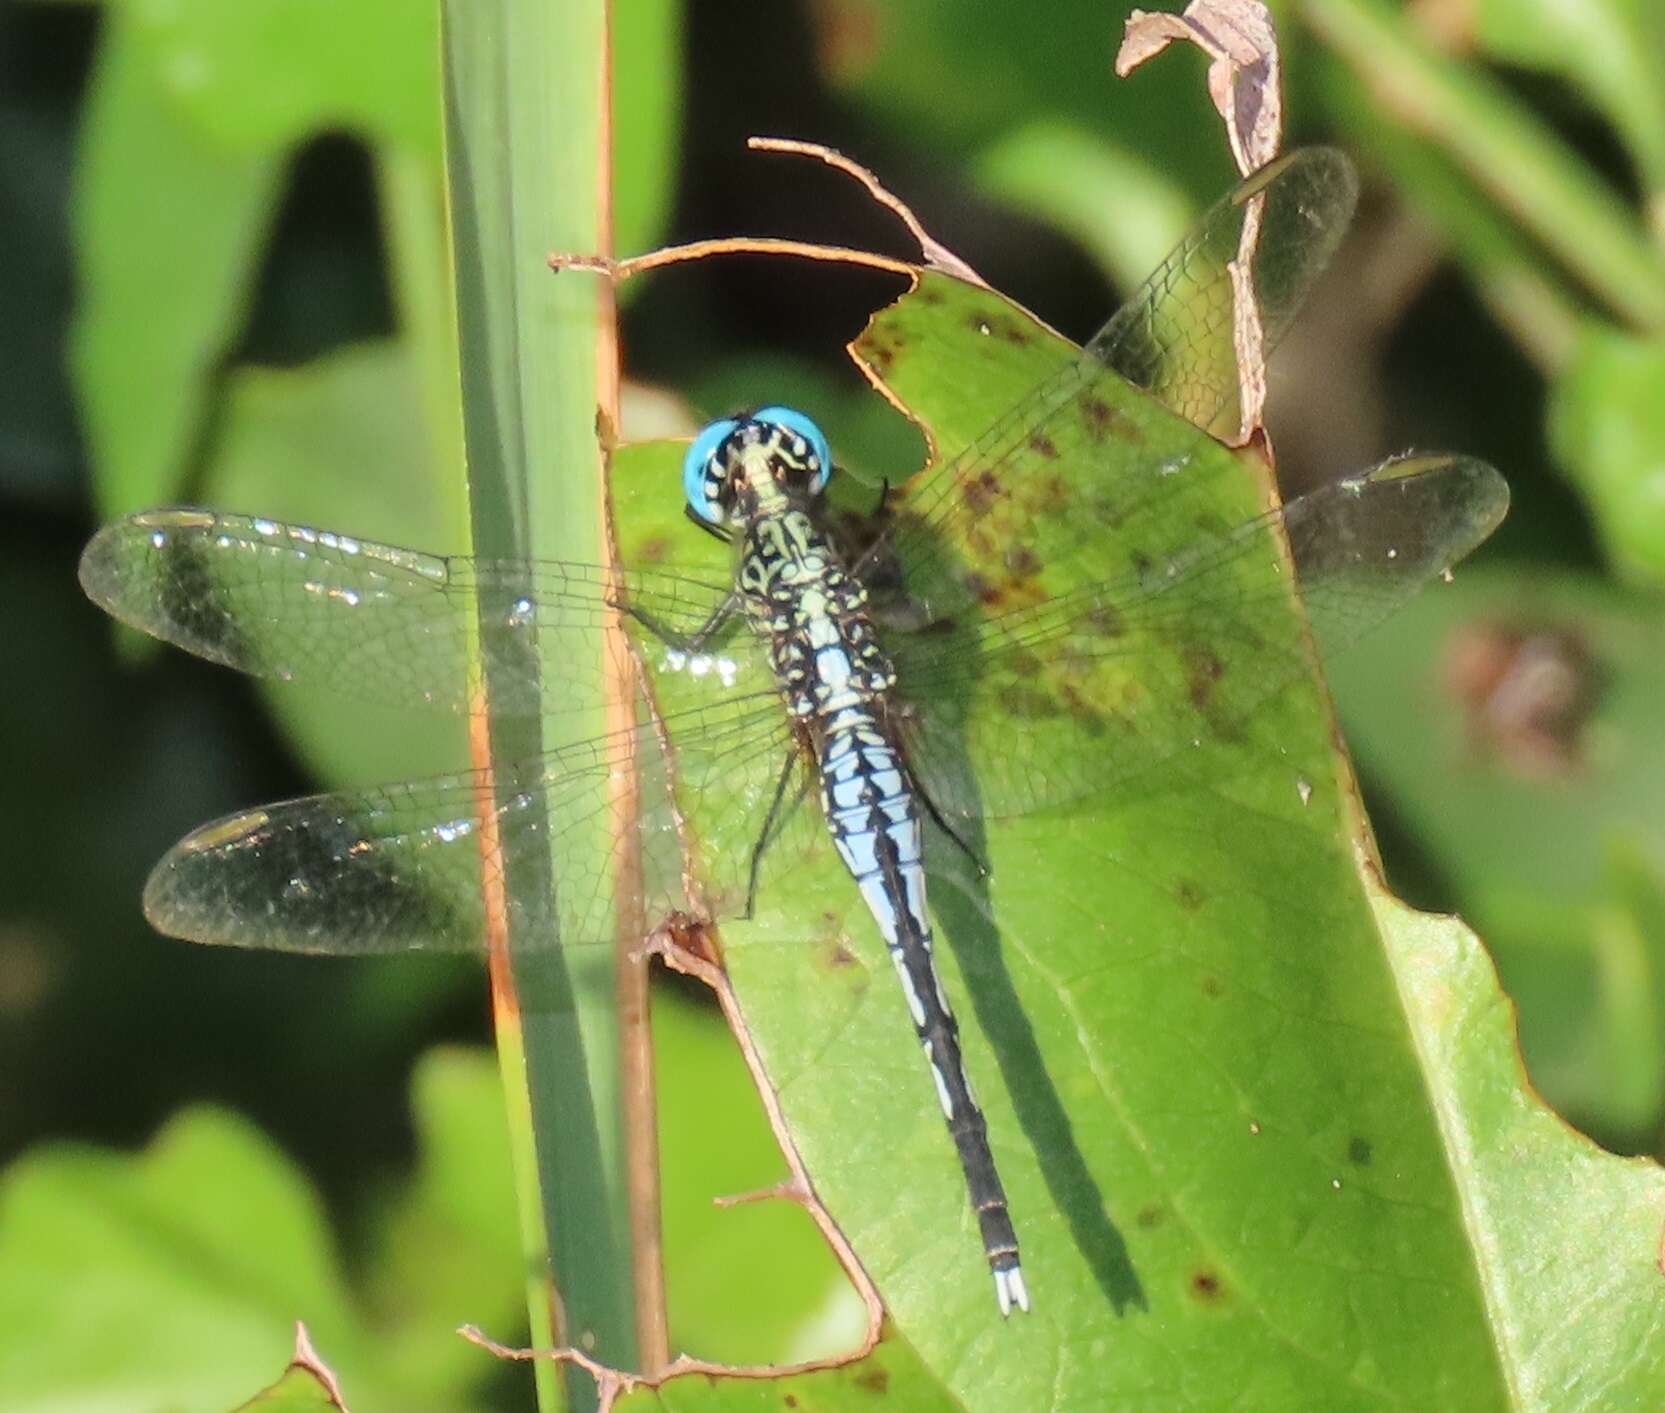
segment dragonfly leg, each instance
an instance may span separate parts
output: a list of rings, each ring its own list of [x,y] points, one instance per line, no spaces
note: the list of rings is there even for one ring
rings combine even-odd
[[[692,507],[685,505],[683,509],[684,517],[697,528],[726,544],[732,544],[734,533],[725,526],[708,521],[693,511]]]
[[[768,848],[778,834],[786,819],[802,800],[807,790],[807,782],[800,781],[799,789],[791,804],[784,809],[788,786],[798,768],[798,755],[796,749],[789,752],[777,783],[763,827],[753,848],[749,869],[746,902],[743,916],[748,919],[753,915],[759,877],[764,856]]]
[[[630,604],[617,605],[621,611],[626,612],[656,637],[673,648],[690,653],[698,653],[728,624],[738,610],[740,601],[738,593],[731,591],[701,626],[692,633],[683,633],[669,627],[645,610]]]
[[[990,874],[990,868],[947,820],[929,794],[919,782],[914,781],[915,793],[925,806],[927,812],[938,827],[959,849],[976,869],[979,878],[987,878]]]

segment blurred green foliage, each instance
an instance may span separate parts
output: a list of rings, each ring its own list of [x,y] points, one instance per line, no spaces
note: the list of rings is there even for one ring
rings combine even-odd
[[[0,400],[2,658],[21,689],[0,698],[0,733],[12,746],[0,874],[0,991],[13,1093],[0,1121],[10,1151],[45,1138],[133,1144],[180,1110],[139,1155],[44,1143],[17,1157],[0,1188],[0,1305],[15,1332],[0,1369],[7,1406],[224,1407],[276,1378],[288,1356],[287,1315],[304,1305],[324,1356],[350,1364],[365,1407],[521,1406],[525,1391],[437,1332],[459,1319],[520,1318],[491,1079],[481,1063],[441,1053],[417,1070],[418,1156],[405,1126],[402,1070],[439,1036],[482,1037],[474,972],[400,965],[341,971],[183,953],[148,936],[135,910],[144,867],[187,824],[311,780],[396,778],[455,758],[455,741],[288,692],[272,738],[246,692],[178,662],[118,676],[103,628],[73,597],[72,552],[95,518],[161,500],[199,499],[446,550],[462,541],[454,468],[435,452],[421,339],[440,316],[437,42],[426,6],[121,2],[99,12],[12,9],[0,45],[0,170],[15,255],[0,272],[8,300]],[[1335,671],[1338,704],[1382,830],[1390,881],[1421,905],[1460,911],[1481,930],[1515,1002],[1532,1079],[1552,1103],[1611,1146],[1657,1153],[1665,1114],[1665,849],[1659,814],[1659,592],[1665,577],[1665,436],[1657,393],[1665,359],[1665,13],[1647,0],[1480,0],[1474,7],[1295,0],[1280,6],[1294,140],[1338,139],[1360,159],[1374,188],[1359,248],[1288,357],[1318,375],[1283,395],[1273,435],[1363,464],[1408,442],[1449,445],[1494,460],[1512,480],[1515,510],[1491,566],[1428,600]],[[983,6],[831,0],[740,16],[740,6],[616,4],[618,248],[751,228],[859,242],[891,238],[830,174],[742,152],[746,132],[792,131],[867,159],[947,243],[1066,332],[1083,337],[1231,174],[1194,55],[1173,55],[1121,83],[1108,71],[1126,5]],[[778,1161],[714,1017],[683,1003],[665,1007],[669,1259],[676,1340],[712,1357],[760,1358],[847,1345],[851,1320],[801,1213],[765,1203],[713,1220],[709,1194],[774,1181]],[[814,410],[859,469],[894,475],[919,458],[919,437],[863,390],[836,351],[891,289],[857,277],[740,265],[665,274],[631,296],[626,368],[686,399],[669,421],[776,393]],[[1510,655],[1480,690],[1458,694],[1442,667],[1459,633],[1566,643],[1577,710],[1539,709]],[[737,1289],[711,1247],[748,1242],[803,1278],[785,1299],[771,1282]],[[282,1160],[249,1121],[186,1105],[206,1096],[256,1115],[305,1166]],[[1322,327],[1326,299],[1349,314],[1362,357]],[[1295,477],[1354,469],[1295,457]]]
[[[501,1109],[490,1061],[481,1055],[437,1052],[424,1059],[415,1078],[422,1154],[415,1176],[384,1197],[372,1245],[373,1294],[357,1297],[344,1277],[323,1212],[307,1179],[246,1122],[222,1110],[194,1109],[178,1114],[136,1158],[65,1146],[18,1160],[6,1174],[0,1232],[1,1301],[17,1335],[0,1356],[0,1382],[14,1406],[230,1408],[283,1367],[299,1310],[324,1357],[351,1368],[365,1400],[383,1407],[472,1407],[480,1368],[467,1346],[447,1336],[463,1319],[514,1321],[517,1291],[497,1273],[514,1263],[517,1248]]]
[[[1331,685],[1345,705],[1350,736],[1371,745],[1359,762],[1395,821],[1491,947],[1507,990],[1521,1007],[1521,1039],[1531,1075],[1573,1122],[1621,1151],[1649,1151],[1656,1141],[1665,1086],[1665,936],[1657,930],[1659,801],[1665,791],[1665,756],[1653,724],[1665,683],[1665,623],[1645,597],[1571,572],[1512,565],[1461,574],[1449,591],[1427,595],[1331,670]],[[1502,676],[1481,669],[1477,691],[1462,690],[1458,660],[1431,658],[1428,643],[1465,644],[1470,655],[1496,653]],[[1510,709],[1510,694],[1542,706],[1537,714]],[[1413,901],[1439,906],[1445,898],[1413,887]]]

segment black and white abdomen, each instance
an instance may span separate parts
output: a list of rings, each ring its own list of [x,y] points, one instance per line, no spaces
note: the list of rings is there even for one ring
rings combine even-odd
[[[832,544],[805,513],[789,509],[759,513],[747,526],[736,577],[749,622],[767,644],[783,700],[814,748],[825,820],[834,844],[877,924],[894,966],[963,1167],[1002,1313],[1029,1305],[1006,1200],[988,1143],[986,1126],[964,1070],[958,1028],[935,966],[927,903],[920,802],[899,749],[886,727],[894,670],[874,635],[864,590],[846,571]]]
[[[830,723],[823,739],[820,762],[822,804],[832,838],[845,865],[859,886],[888,946],[896,947],[908,923],[919,935],[929,935],[923,865],[921,824],[910,784],[895,751],[868,712],[850,710]]]

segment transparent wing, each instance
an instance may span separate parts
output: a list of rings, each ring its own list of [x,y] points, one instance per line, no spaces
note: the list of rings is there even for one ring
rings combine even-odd
[[[364,700],[465,711],[472,644],[489,635],[494,709],[501,715],[546,715],[595,700],[602,673],[623,667],[602,655],[617,650],[617,638],[602,631],[626,603],[673,635],[689,635],[704,625],[729,593],[730,585],[657,572],[625,573],[584,565],[442,557],[254,517],[177,508],[136,514],[102,528],[84,551],[79,575],[87,595],[117,619],[201,657],[263,677],[312,681]],[[763,688],[773,681],[749,634],[729,632],[722,640],[720,671],[710,673],[711,685],[729,693]],[[551,660],[561,668],[553,675],[540,667]]]
[[[644,927],[651,930],[679,911],[705,920],[735,915],[745,908],[753,846],[761,834],[789,756],[789,735],[777,699],[745,698],[668,720],[679,743],[672,762],[651,728],[575,745],[516,766],[493,782],[479,772],[309,797],[235,814],[195,830],[163,857],[146,885],[145,912],[158,931],[196,941],[282,951],[361,955],[410,950],[477,951],[486,945],[489,900],[501,898],[510,937],[522,948],[577,947],[615,943],[614,890],[621,878],[640,877]],[[772,869],[821,844],[825,832],[800,809],[768,852]],[[682,823],[676,801],[697,806],[700,892],[691,894],[685,873]],[[526,888],[508,878],[506,860],[541,855],[559,860],[557,877]],[[636,783],[633,803],[619,794],[626,776]]]
[[[1236,431],[1239,421],[1239,375],[1233,335],[1234,297],[1229,265],[1239,258],[1244,224],[1252,213],[1260,225],[1253,258],[1253,284],[1267,352],[1280,340],[1350,224],[1357,198],[1357,177],[1349,160],[1335,149],[1317,148],[1295,152],[1260,169],[1219,202],[1085,347],[1086,353],[1197,426],[1223,437]]]
[[[1507,511],[1508,486],[1492,467],[1472,459],[1442,456],[1389,461],[1360,476],[1336,482],[1136,572],[996,616],[978,614],[893,639],[910,765],[940,810],[959,816],[1019,814],[1118,785],[1198,742],[1226,737],[1263,702],[1312,665],[1293,593],[1298,590],[1319,648],[1334,653],[1349,644],[1486,538]]]
[[[990,565],[1037,566],[1085,542],[1114,539],[1125,567],[1171,561],[1220,502],[1220,480],[1237,472],[1202,429],[1237,423],[1237,382],[1230,273],[1248,212],[1255,212],[1261,231],[1251,267],[1267,351],[1279,340],[1345,230],[1356,200],[1356,179],[1345,157],[1327,148],[1294,153],[1258,172],[1218,204],[1076,359],[1048,378],[966,449],[897,490],[891,526],[861,558],[864,576],[896,587],[915,615],[950,620],[977,603],[989,607]]]

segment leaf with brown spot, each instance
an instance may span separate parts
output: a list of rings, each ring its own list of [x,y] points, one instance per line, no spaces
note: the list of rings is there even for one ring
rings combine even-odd
[[[745,945],[742,934],[803,931],[824,897],[849,896],[837,866],[806,870],[746,928],[728,927],[730,970],[819,1192],[861,1253],[898,1321],[966,1407],[1106,1407],[1136,1396],[1163,1362],[1229,1350],[1262,1375],[1341,1405],[1357,1395],[1348,1374],[1305,1352],[1361,1340],[1389,1396],[1408,1406],[1450,1407],[1459,1390],[1504,1388],[1461,1188],[1510,1178],[1500,1142],[1474,1172],[1455,1162],[1429,1098],[1425,1053],[1438,1010],[1405,1009],[1402,953],[1355,871],[1356,835],[1320,689],[1302,670],[1246,713],[1238,708],[1269,662],[1294,661],[1305,631],[1293,600],[1270,598],[1229,627],[1207,604],[1155,592],[1175,556],[1256,514],[1261,502],[1238,462],[1124,384],[1099,378],[1043,429],[1059,455],[1037,457],[1021,420],[1006,443],[1026,452],[959,463],[891,496],[902,584],[940,594],[916,639],[967,661],[958,731],[975,764],[967,786],[999,799],[1031,777],[1100,779],[1151,730],[1168,730],[1175,749],[1146,772],[1051,815],[978,820],[972,830],[992,875],[967,885],[951,845],[932,857],[938,947],[1020,1230],[1032,1296],[1071,1322],[1071,1340],[1102,1338],[1115,1357],[1072,1363],[1040,1320],[988,1330],[989,1364],[963,1352],[991,1315],[975,1252],[965,1250],[960,1177],[921,1086],[907,1022],[886,987],[838,988],[778,947]],[[885,391],[919,417],[948,464],[1076,355],[1036,325],[1026,346],[992,335],[1000,319],[1018,317],[997,296],[931,275],[874,323],[890,354]],[[983,651],[1011,629],[983,600],[1011,585],[1015,546],[1045,605],[1084,595],[1064,652],[1040,632],[1002,659]],[[1337,1143],[1364,1132],[1395,1160],[1335,1189]],[[1241,584],[1281,595],[1270,526]],[[886,963],[850,902],[851,947],[876,981]],[[1474,1079],[1514,1063],[1505,1038],[1457,1064]],[[1337,572],[1337,543],[1320,536],[1295,548],[1322,575]],[[1191,752],[1187,730],[1219,717],[1238,729]],[[913,723],[928,732],[947,692],[919,697]],[[1544,1324],[1531,1360],[1570,1359]],[[1598,1263],[1566,1240],[1558,1257],[1593,1273]],[[1426,505],[1403,506],[1393,534],[1419,525]],[[1594,1317],[1634,1331],[1635,1307]],[[1293,780],[1332,781],[1301,803]],[[1496,992],[1468,980],[1461,988],[1477,1005]],[[1208,715],[1191,705],[1192,684],[1207,685]],[[1092,596],[1109,579],[1132,595]],[[1360,524],[1339,508],[1327,526]],[[909,644],[899,664],[927,662]]]
[[[1190,1291],[1201,1303],[1214,1304],[1223,1299],[1223,1291],[1219,1276],[1211,1270],[1199,1270],[1193,1274],[1190,1283]]]

